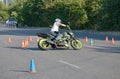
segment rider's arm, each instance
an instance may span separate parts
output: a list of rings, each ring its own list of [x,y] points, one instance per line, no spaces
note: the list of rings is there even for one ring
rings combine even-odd
[[[62,23],[60,23],[60,26],[66,27],[66,25]]]

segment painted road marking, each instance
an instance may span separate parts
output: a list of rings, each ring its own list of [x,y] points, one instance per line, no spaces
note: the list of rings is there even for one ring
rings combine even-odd
[[[75,68],[80,69],[80,67],[78,66],[65,61],[60,60],[59,62],[67,65]]]

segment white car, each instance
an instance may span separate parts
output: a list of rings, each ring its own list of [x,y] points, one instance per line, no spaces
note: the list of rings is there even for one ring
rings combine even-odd
[[[17,26],[18,23],[17,22],[14,18],[11,18],[6,21],[7,26]]]

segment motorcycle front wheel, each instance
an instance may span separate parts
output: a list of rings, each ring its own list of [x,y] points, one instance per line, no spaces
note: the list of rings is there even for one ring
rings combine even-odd
[[[72,39],[70,42],[73,49],[77,50],[81,49],[83,45],[81,41],[78,39]]]
[[[50,43],[47,42],[47,39],[40,39],[38,43],[38,47],[42,50],[46,50],[50,49],[51,46]]]

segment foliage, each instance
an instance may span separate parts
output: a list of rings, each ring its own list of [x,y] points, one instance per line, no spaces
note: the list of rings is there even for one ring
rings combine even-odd
[[[53,23],[54,19],[59,17],[60,18],[64,21],[62,22],[66,21],[65,22],[69,21],[71,22],[73,26],[77,26],[77,28],[81,28],[79,26],[85,23],[86,21],[87,23],[87,17],[86,12],[82,6],[76,1],[71,0],[71,2],[67,3],[69,2],[65,2],[61,0],[57,1],[59,0],[49,1],[51,0],[28,0],[23,6],[22,15],[24,18],[24,23],[22,24],[27,24],[29,26],[47,26],[47,27]]]
[[[27,1],[28,0],[15,0],[14,2],[9,4],[8,9],[9,16],[17,19],[19,24],[20,25],[21,25],[23,21],[23,16],[22,18],[21,12],[23,8],[23,3]]]
[[[87,18],[86,11],[85,12],[84,8],[82,8],[79,4],[75,2],[76,3],[70,3],[58,2],[60,3],[56,3],[51,9],[49,13],[51,16],[49,17],[53,19],[50,19],[54,21],[55,18],[57,17],[62,19],[64,23],[65,21],[66,23],[69,22],[71,23],[73,27],[71,28],[76,28],[74,27],[79,28],[80,28],[81,25],[87,22]]]
[[[114,30],[119,31],[120,31],[120,0],[115,0],[117,1],[111,0],[103,0],[103,7],[102,5],[103,9],[101,10],[102,14],[101,12],[102,17],[101,20],[101,25],[100,23],[101,27],[101,28],[98,29],[103,30],[107,30],[116,31]]]
[[[7,7],[5,6],[6,5],[1,2],[0,3],[0,21],[3,21],[7,19],[8,18]]]
[[[86,3],[85,10],[87,11],[88,21],[86,24],[86,27],[84,28],[88,29],[92,29],[97,30],[99,22],[99,14],[101,7],[100,3],[99,5],[100,1],[101,0],[85,0],[85,5]]]
[[[8,12],[6,12],[6,8],[5,10],[1,10],[1,7],[2,4],[0,2],[0,18],[6,16],[8,15],[6,14],[9,13],[9,16],[14,17],[18,20],[21,25],[26,25],[36,27],[47,27],[51,25],[54,21],[55,18],[61,18],[63,23],[65,23],[70,22],[72,26],[73,29],[84,29],[99,30],[103,30],[110,31],[108,30],[116,31],[120,31],[120,2],[119,0],[113,1],[115,0],[16,0],[16,1],[10,4],[8,8]],[[3,7],[5,7],[6,6],[2,6]]]
[[[40,20],[41,19],[43,18],[41,18],[43,13],[44,13],[44,7],[41,5],[43,5],[43,1],[41,0],[28,0],[25,4],[24,2],[22,13],[21,14],[24,19],[23,25],[24,24],[30,26],[40,26],[38,25],[42,24]]]

